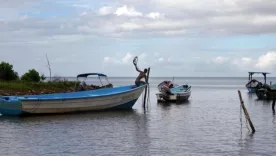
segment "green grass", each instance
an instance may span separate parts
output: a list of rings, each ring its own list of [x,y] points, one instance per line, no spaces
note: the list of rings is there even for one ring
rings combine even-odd
[[[37,92],[46,91],[50,92],[54,92],[65,91],[74,90],[76,83],[79,84],[79,82],[64,81],[54,82],[41,82],[37,83],[33,82],[17,81],[0,81],[0,94],[1,96],[1,92],[12,94],[20,92],[30,92],[28,91]]]

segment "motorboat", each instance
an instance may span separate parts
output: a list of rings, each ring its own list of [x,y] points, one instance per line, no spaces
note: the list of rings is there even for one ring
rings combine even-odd
[[[191,86],[187,85],[179,85],[170,81],[163,81],[157,87],[159,92],[157,94],[156,92],[157,101],[171,101],[175,102],[180,101],[184,101],[188,100],[191,95]]]

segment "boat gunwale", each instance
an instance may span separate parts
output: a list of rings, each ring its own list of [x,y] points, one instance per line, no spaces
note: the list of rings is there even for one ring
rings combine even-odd
[[[48,98],[29,98],[24,96],[28,96],[28,95],[18,96],[3,96],[0,98],[8,98],[13,97],[13,100],[24,101],[46,101],[63,100],[69,100],[82,99],[95,98],[111,96],[124,94],[126,93],[130,93],[138,90],[139,89],[144,88],[149,84],[146,84],[139,86],[135,88],[131,88],[130,90],[123,91],[112,94],[105,94],[93,96],[84,96],[70,97],[66,97]],[[72,92],[68,93],[54,93],[57,94],[67,94],[78,93],[76,92]],[[45,95],[55,95],[53,94],[42,94]],[[109,88],[102,88],[102,90],[105,89],[111,89]],[[130,87],[134,85],[126,85]],[[11,100],[3,100],[6,101],[6,102]],[[122,87],[127,87],[125,86],[119,86]],[[90,92],[88,91],[82,91],[85,92]],[[96,90],[92,90],[90,91],[94,91]],[[33,96],[31,95],[29,95],[29,96]]]

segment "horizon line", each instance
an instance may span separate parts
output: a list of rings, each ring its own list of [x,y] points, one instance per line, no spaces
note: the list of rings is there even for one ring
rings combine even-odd
[[[248,78],[248,76],[150,76],[150,78]],[[138,76],[108,76],[106,77],[119,78],[134,78]],[[78,78],[75,76],[52,76],[52,78],[58,77],[61,78]],[[254,76],[257,78],[263,78],[263,76]],[[271,76],[273,77],[266,77],[269,78],[276,78],[276,76]],[[48,76],[46,76],[46,78],[51,78]],[[90,78],[92,78],[91,76]]]

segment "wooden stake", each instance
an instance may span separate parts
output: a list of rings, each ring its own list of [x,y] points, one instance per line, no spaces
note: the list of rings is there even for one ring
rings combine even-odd
[[[147,77],[146,75],[146,80],[147,86],[145,88],[145,92],[144,99],[143,106],[145,109],[146,101],[147,94],[148,88],[148,81],[150,72],[150,68],[148,68]]]
[[[242,96],[240,90],[238,90],[239,97],[241,105],[243,109],[245,116],[245,117],[249,123],[250,126],[252,130],[252,133],[255,133],[255,129],[253,123],[251,121],[250,117],[244,104],[244,102],[242,98]]]

